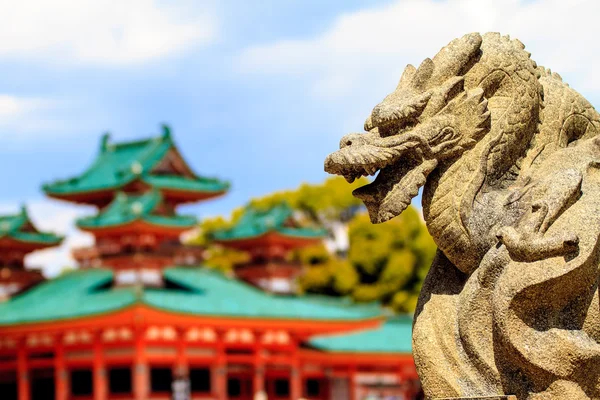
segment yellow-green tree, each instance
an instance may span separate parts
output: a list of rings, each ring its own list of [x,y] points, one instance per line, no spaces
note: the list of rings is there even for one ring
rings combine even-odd
[[[344,260],[315,249],[302,250],[302,257],[308,253],[309,257],[301,259],[309,265],[308,272],[299,280],[304,291],[338,295],[350,295],[357,302],[379,301],[389,306],[398,312],[413,312],[416,305],[417,296],[435,252],[435,246],[425,227],[420,215],[413,207],[409,207],[402,215],[384,224],[373,225],[365,212],[357,214],[349,223],[349,252]]]
[[[332,235],[330,242],[334,242],[335,228],[343,224],[342,235],[348,235],[349,247],[332,252],[323,245],[314,246],[297,251],[291,256],[309,267],[299,281],[300,291],[338,296],[350,296],[357,302],[379,301],[398,312],[411,312],[415,309],[417,295],[435,253],[435,246],[425,227],[419,212],[411,206],[401,215],[384,224],[373,225],[359,200],[350,195],[353,189],[366,183],[364,178],[350,186],[343,178],[335,177],[316,185],[302,184],[298,189],[279,192],[251,200],[253,206],[268,208],[285,200],[301,217],[328,228]],[[231,226],[241,215],[243,209],[236,209],[228,220],[220,217],[204,220],[200,227],[200,233],[195,242],[207,246],[208,256],[207,264],[223,270],[229,270],[235,263],[245,261],[245,254],[211,245],[211,232]]]

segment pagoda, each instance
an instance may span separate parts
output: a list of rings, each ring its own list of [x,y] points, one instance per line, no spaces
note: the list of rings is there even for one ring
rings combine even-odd
[[[200,261],[192,267],[194,255],[178,242],[181,232],[195,226],[195,218],[178,214],[177,205],[221,195],[229,188],[225,182],[196,176],[181,157],[166,127],[161,136],[136,142],[112,143],[104,136],[97,158],[81,176],[44,186],[46,193],[54,198],[97,206],[97,214],[77,220],[77,227],[96,236],[95,246],[78,252],[82,268],[45,281],[0,303],[0,400],[166,400],[174,398],[222,400],[248,400],[263,398],[282,400],[359,400],[369,396],[415,399],[420,388],[411,354],[411,318],[388,319],[378,303],[355,304],[348,298],[332,298],[312,294],[292,295],[288,293],[302,267],[289,261],[290,250],[318,242],[326,232],[302,226],[286,203],[267,210],[250,207],[233,227],[216,235],[220,243],[251,253],[251,263],[235,267],[240,280],[203,266]],[[57,243],[60,238],[36,231],[24,211],[18,216],[0,218],[0,243],[9,243],[10,252],[21,248],[24,254],[7,257],[12,272],[20,269],[26,250]]]
[[[24,268],[24,257],[34,251],[59,245],[63,238],[52,233],[40,232],[31,221],[25,207],[17,214],[0,216],[0,300],[4,300],[44,280],[43,276],[39,270]]]
[[[96,215],[79,219],[76,224],[80,229],[93,234],[95,238],[95,247],[75,249],[73,255],[82,267],[111,267],[115,272],[115,281],[124,284],[144,283],[158,286],[162,285],[161,270],[168,265],[197,265],[201,260],[202,252],[201,248],[184,246],[179,242],[180,235],[198,224],[195,217],[178,215],[176,209],[179,204],[201,201],[223,195],[229,189],[229,183],[196,175],[183,158],[172,139],[170,129],[164,125],[162,135],[149,139],[120,143],[111,143],[107,133],[102,137],[98,155],[89,168],[79,176],[45,185],[43,189],[48,196],[66,201],[94,205],[99,209]]]
[[[246,207],[240,219],[231,229],[218,231],[213,234],[214,240],[223,246],[246,252],[250,255],[250,261],[245,263],[234,266],[237,277],[264,290],[276,293],[295,293],[295,280],[304,270],[300,263],[290,261],[289,256],[292,250],[320,243],[326,235],[326,230],[307,227],[302,227],[289,205],[284,202],[269,209],[261,209],[250,205]]]

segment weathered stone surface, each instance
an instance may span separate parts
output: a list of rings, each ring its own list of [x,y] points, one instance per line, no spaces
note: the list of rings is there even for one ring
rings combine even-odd
[[[517,400],[515,396],[488,396],[486,397],[470,397],[450,398],[438,399],[441,400]]]
[[[350,182],[358,176],[379,173],[375,181],[353,193],[364,201],[374,223],[382,223],[400,214],[423,186],[423,212],[429,230],[439,249],[421,292],[413,330],[414,356],[427,398],[440,398],[515,395],[519,399],[600,399],[600,301],[598,296],[600,215],[600,116],[582,96],[562,82],[561,77],[535,64],[520,42],[491,32],[482,36],[474,33],[451,42],[432,59],[427,59],[417,68],[407,66],[396,89],[375,107],[365,124],[366,133],[343,136],[339,150],[326,158],[325,170],[346,177]]]

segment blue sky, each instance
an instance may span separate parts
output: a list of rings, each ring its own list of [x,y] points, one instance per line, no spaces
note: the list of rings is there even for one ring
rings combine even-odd
[[[591,0],[504,1],[480,0],[458,1],[411,0],[277,1],[158,1],[146,0],[116,1],[59,0],[50,3],[28,0],[0,5],[0,178],[4,189],[0,191],[0,211],[15,211],[22,202],[28,203],[39,226],[66,234],[70,238],[60,250],[39,252],[27,261],[32,265],[44,266],[51,275],[70,262],[69,247],[90,243],[90,238],[73,230],[73,219],[92,210],[45,199],[40,190],[41,183],[78,174],[93,160],[101,133],[110,131],[114,140],[125,140],[157,134],[160,123],[168,123],[184,156],[198,173],[230,180],[234,186],[228,196],[182,210],[201,216],[225,214],[252,197],[324,179],[323,158],[336,147],[342,134],[360,129],[372,106],[393,89],[406,63],[418,64],[455,37],[471,31],[500,31],[522,39],[538,63],[552,67],[577,89],[597,104],[600,82],[594,66],[600,65],[594,42],[600,33],[596,20],[600,6]]]

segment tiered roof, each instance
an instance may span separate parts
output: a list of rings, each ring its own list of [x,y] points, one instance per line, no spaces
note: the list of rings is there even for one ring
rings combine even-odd
[[[294,218],[293,211],[287,203],[282,203],[268,209],[261,209],[250,205],[246,207],[243,214],[238,222],[230,229],[218,231],[213,234],[214,239],[222,244],[234,246],[238,242],[244,242],[245,244],[252,245],[256,242],[266,243],[270,240],[276,240],[289,239],[294,242],[303,243],[308,243],[315,242],[322,239],[327,233],[324,229],[301,227],[297,220]]]
[[[413,318],[407,315],[401,315],[389,318],[380,328],[352,333],[346,334],[339,334],[316,337],[312,339],[309,343],[312,347],[329,352],[354,353],[388,353],[412,354],[412,328]]]
[[[40,232],[32,223],[24,206],[18,214],[0,216],[0,243],[20,243],[33,248],[42,248],[59,245],[63,238],[52,233]]]
[[[229,189],[229,183],[216,179],[196,175],[182,158],[173,141],[168,127],[163,126],[163,135],[149,139],[119,143],[110,143],[108,133],[102,137],[99,153],[90,167],[80,175],[67,180],[60,180],[44,185],[43,190],[48,196],[60,199],[86,203],[97,204],[98,198],[111,199],[114,191],[122,190],[130,185],[139,184],[159,189],[166,197],[178,198],[179,202],[196,201],[221,195]]]
[[[169,228],[176,231],[181,231],[193,228],[197,223],[196,217],[192,216],[184,216],[173,214],[167,215],[162,212],[163,204],[163,196],[159,190],[154,189],[140,195],[129,195],[123,192],[119,192],[108,206],[94,216],[82,218],[77,221],[77,225],[80,229],[88,231],[93,231],[110,228],[132,226],[139,224],[150,230],[153,228]]]
[[[0,306],[0,327],[28,323],[66,320],[115,312],[134,305],[144,305],[154,309],[188,315],[254,319],[336,321],[361,321],[381,318],[381,310],[378,303],[362,305],[352,304],[343,299],[325,299],[320,296],[273,296],[238,280],[226,277],[220,273],[206,269],[174,267],[164,270],[164,278],[172,283],[171,288],[110,287],[114,272],[106,269],[81,270],[72,272],[38,286]]]

